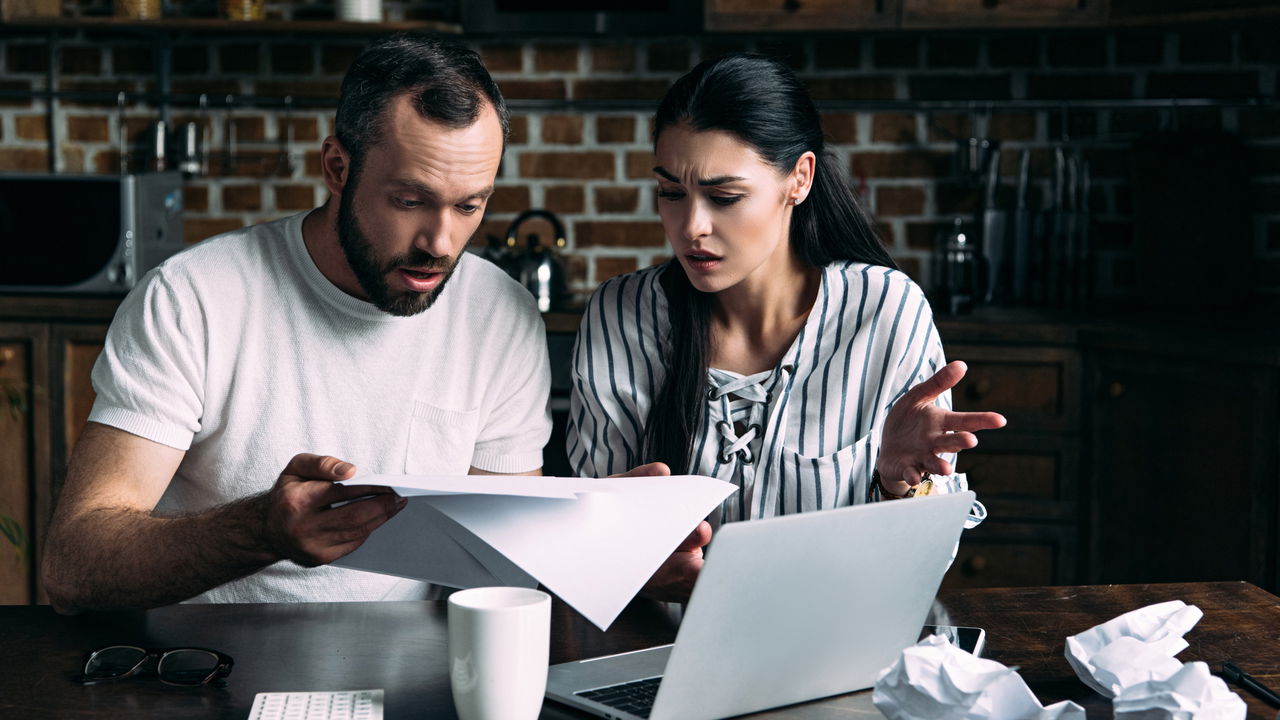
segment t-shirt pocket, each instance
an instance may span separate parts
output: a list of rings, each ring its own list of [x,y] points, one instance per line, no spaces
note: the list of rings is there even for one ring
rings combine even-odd
[[[405,465],[405,473],[419,475],[464,475],[469,471],[474,450],[479,409],[459,410],[443,408],[421,401],[415,401]]]

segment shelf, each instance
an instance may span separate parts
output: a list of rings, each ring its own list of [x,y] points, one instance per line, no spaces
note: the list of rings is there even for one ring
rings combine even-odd
[[[344,35],[379,35],[400,32],[417,32],[451,34],[461,34],[461,24],[431,20],[368,22],[356,22],[321,19],[241,21],[218,18],[169,18],[150,20],[110,17],[91,17],[87,18],[19,18],[0,21],[0,28],[21,28],[55,30],[95,30],[141,32],[175,32],[277,34],[294,33]]]

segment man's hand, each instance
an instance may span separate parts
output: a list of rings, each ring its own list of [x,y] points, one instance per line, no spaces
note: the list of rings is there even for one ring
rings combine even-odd
[[[688,600],[703,564],[703,548],[711,541],[712,533],[710,524],[702,520],[691,534],[682,542],[646,583],[639,594],[653,599],[676,602],[684,602]],[[672,473],[665,463],[655,462],[639,466],[627,471],[609,477],[618,477],[668,476]]]
[[[264,542],[280,556],[307,567],[327,564],[357,549],[372,532],[401,510],[408,501],[386,487],[363,485],[342,485],[335,482],[355,475],[355,466],[330,456],[299,454],[291,460],[265,498]]]
[[[896,495],[904,494],[909,487],[919,483],[923,474],[950,475],[953,471],[951,465],[936,455],[961,451],[977,445],[976,431],[1003,427],[1006,423],[1005,417],[993,412],[952,412],[934,405],[934,400],[945,391],[953,387],[964,377],[967,367],[964,362],[956,361],[945,365],[932,377],[907,391],[894,405],[887,416],[882,430],[880,451],[876,466],[885,490]]]

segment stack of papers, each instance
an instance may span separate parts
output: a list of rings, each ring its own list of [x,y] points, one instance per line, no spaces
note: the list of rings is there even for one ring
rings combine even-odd
[[[678,545],[736,486],[705,476],[656,476],[595,479],[524,476],[438,476],[370,475],[344,481],[348,484],[388,486],[410,501],[404,509],[376,531],[356,550],[333,565],[406,577],[459,588],[499,585],[533,587],[541,584],[603,630],[607,628]]]

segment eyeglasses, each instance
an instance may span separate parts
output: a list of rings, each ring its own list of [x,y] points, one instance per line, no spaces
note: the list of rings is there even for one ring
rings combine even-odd
[[[147,649],[134,646],[116,645],[101,648],[90,653],[86,659],[82,676],[75,679],[84,685],[119,680],[146,673],[154,674],[163,682],[174,685],[193,686],[214,682],[220,685],[231,670],[234,662],[231,657],[217,651],[200,648],[181,648]]]

